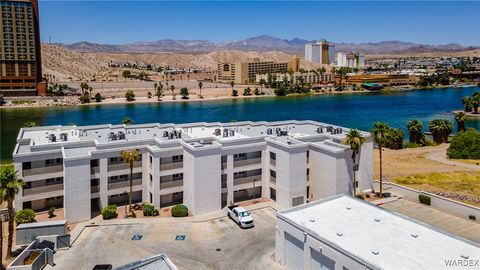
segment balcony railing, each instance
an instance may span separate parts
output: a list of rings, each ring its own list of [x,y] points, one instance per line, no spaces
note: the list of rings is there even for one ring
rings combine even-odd
[[[276,177],[270,176],[270,182],[274,184],[276,184]]]
[[[253,183],[254,179],[257,182],[261,181],[261,175],[253,175],[255,176],[250,176],[238,178],[234,179],[234,186],[248,183]]]
[[[28,176],[42,174],[54,173],[63,171],[63,165],[55,165],[53,166],[49,166],[37,168],[27,169],[23,170],[23,176]]]
[[[270,159],[270,165],[272,166],[276,166],[276,160],[272,159]]]
[[[129,187],[129,185],[130,181],[128,179],[127,181],[123,181],[114,183],[109,183],[108,186],[108,190],[122,188]],[[132,185],[134,186],[141,185],[142,183],[142,179],[134,179]]]
[[[234,161],[234,167],[248,166],[249,165],[260,164],[261,162],[261,158],[252,158],[250,159],[240,160]]]
[[[63,183],[61,184],[48,185],[44,186],[36,187],[25,189],[23,189],[23,196],[27,196],[29,195],[45,193],[54,191],[63,190]]]
[[[98,185],[94,185],[96,186],[91,186],[91,193],[95,193],[99,192],[100,188],[100,186]]]
[[[227,168],[227,162],[222,162],[221,165],[221,169],[224,170]]]
[[[160,189],[162,190],[164,189],[176,187],[183,186],[183,180],[175,180],[177,181],[172,181],[160,183]]]
[[[183,161],[178,161],[180,162],[172,162],[168,163],[160,164],[160,170],[170,170],[174,169],[183,168]]]
[[[108,167],[108,171],[112,171],[121,170],[130,169],[129,164],[127,163],[116,163],[114,164],[109,164]],[[136,161],[133,163],[133,167],[136,168],[143,166],[141,161]]]
[[[100,167],[96,166],[98,167],[91,167],[91,174],[95,174],[100,172]]]

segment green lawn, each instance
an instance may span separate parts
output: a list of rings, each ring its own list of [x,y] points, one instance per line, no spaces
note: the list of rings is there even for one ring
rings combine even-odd
[[[480,172],[450,172],[448,173],[437,173],[415,174],[407,176],[393,178],[392,182],[419,190],[422,190],[434,192],[449,192],[467,196],[473,198],[478,198],[480,193]],[[473,205],[480,206],[480,204],[467,201],[462,202]]]
[[[11,161],[2,161],[0,164],[0,171],[1,171],[9,167],[13,168],[13,162]]]

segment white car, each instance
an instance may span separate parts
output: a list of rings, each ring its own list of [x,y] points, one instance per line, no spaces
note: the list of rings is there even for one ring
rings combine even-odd
[[[241,228],[246,228],[253,227],[254,225],[254,221],[249,212],[242,207],[237,206],[233,205],[234,206],[229,206],[228,205],[227,210],[229,217],[233,219],[236,223],[238,223]]]

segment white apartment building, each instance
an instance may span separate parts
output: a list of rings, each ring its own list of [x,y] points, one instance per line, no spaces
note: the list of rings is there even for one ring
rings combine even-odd
[[[480,244],[473,242],[443,231],[383,208],[347,195],[339,195],[278,212],[276,223],[276,248],[275,255],[276,261],[285,266],[290,270],[297,269],[307,270],[314,269],[342,270],[357,269],[474,269],[480,257]]]
[[[305,60],[316,63],[327,64],[333,64],[335,60],[335,45],[330,43],[324,40],[313,43],[307,43],[305,46]]]
[[[350,53],[338,52],[337,55],[337,66],[340,67],[359,68],[363,68],[365,65],[365,58],[364,54],[351,52]]]
[[[180,203],[186,204],[193,215],[219,210],[230,204],[254,198],[271,198],[283,209],[340,193],[350,192],[353,186],[351,152],[348,146],[341,143],[349,129],[312,121],[259,122],[164,124],[73,126],[53,126],[26,128],[20,130],[13,156],[15,168],[27,184],[16,197],[15,204],[16,209],[31,208],[37,211],[45,210],[52,206],[63,209],[65,217],[70,223],[90,219],[92,213],[109,204],[126,205],[129,186],[129,166],[120,159],[120,151],[136,149],[141,153],[141,158],[133,166],[133,202],[149,202],[157,208],[165,207]],[[361,150],[357,180],[358,190],[371,190],[373,143],[368,133],[362,132],[367,139]]]

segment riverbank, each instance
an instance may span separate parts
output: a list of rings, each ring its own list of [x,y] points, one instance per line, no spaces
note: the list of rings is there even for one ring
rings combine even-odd
[[[476,113],[476,114],[473,112],[466,112],[463,110],[453,110],[455,111],[451,111],[455,114],[461,112],[466,113],[464,114],[468,117],[466,118],[479,118],[480,120],[480,113]]]
[[[202,97],[195,91],[188,96],[188,99],[182,99],[182,96],[177,93],[174,98],[172,95],[163,95],[160,100],[155,96],[149,98],[146,96],[135,97],[135,100],[131,101],[127,101],[124,97],[118,97],[112,96],[103,98],[101,102],[96,102],[93,100],[89,103],[80,103],[78,96],[53,97],[50,99],[31,100],[27,98],[8,101],[5,105],[0,108],[29,108],[44,107],[67,106],[73,106],[77,105],[81,106],[98,105],[129,104],[158,103],[185,102],[211,101],[228,100],[252,98],[275,97],[274,89],[263,89],[263,95],[254,95],[253,93],[250,95],[244,96],[242,91],[239,91],[238,96],[231,96],[231,89],[206,89],[202,91]],[[327,89],[316,92],[314,91],[303,94],[292,94],[288,96],[311,96],[318,95],[341,94],[364,93],[373,91],[363,90],[352,91],[354,90],[335,91],[332,89]]]

